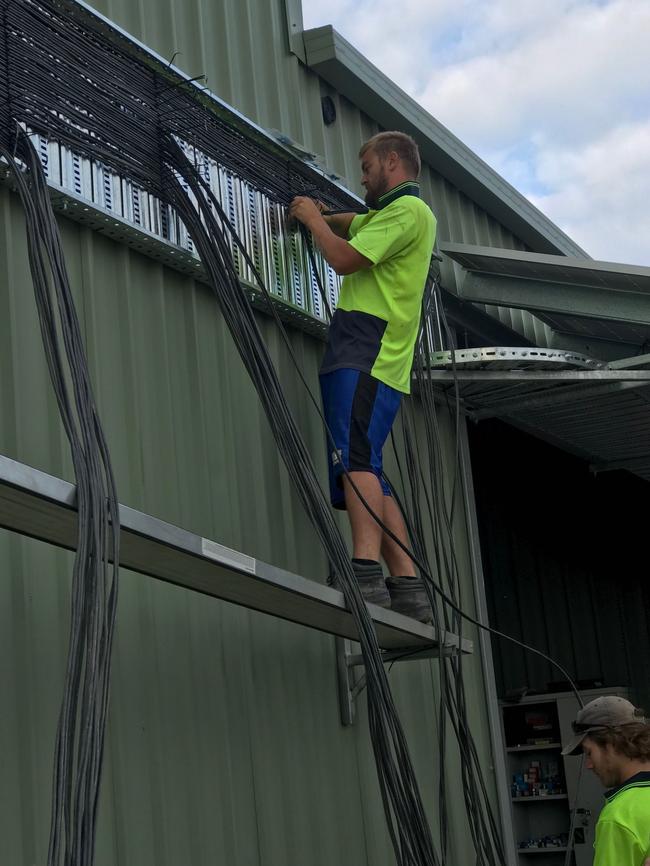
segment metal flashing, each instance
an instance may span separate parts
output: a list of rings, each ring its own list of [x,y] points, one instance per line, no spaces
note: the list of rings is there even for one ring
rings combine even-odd
[[[292,52],[298,56],[302,62],[306,62],[305,48],[303,40],[303,27],[302,0],[284,0],[284,4],[286,13],[287,29],[289,44]]]
[[[445,242],[440,245],[440,251],[464,269],[457,282],[459,294],[465,301],[527,310],[532,312],[558,332],[642,346],[650,339],[650,267],[605,262],[573,257],[542,254]]]
[[[340,591],[273,566],[124,505],[120,505],[121,541],[120,566],[195,591],[322,631],[354,640],[358,638],[356,626]],[[0,526],[7,529],[68,549],[74,549],[77,541],[76,486],[0,454]],[[472,652],[472,642],[447,632],[439,636],[433,628],[391,611],[369,605],[380,647],[387,650],[440,646]]]

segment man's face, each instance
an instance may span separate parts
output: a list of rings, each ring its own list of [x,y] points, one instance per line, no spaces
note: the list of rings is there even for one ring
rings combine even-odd
[[[366,191],[365,198],[366,204],[371,208],[377,208],[379,197],[383,195],[388,189],[389,183],[385,164],[372,149],[368,149],[363,155],[361,165],[361,169],[362,173],[361,182]]]
[[[601,747],[587,736],[583,741],[582,746],[587,768],[592,770],[606,789],[618,786],[625,780],[622,776],[622,765],[624,758],[612,748],[611,743]]]

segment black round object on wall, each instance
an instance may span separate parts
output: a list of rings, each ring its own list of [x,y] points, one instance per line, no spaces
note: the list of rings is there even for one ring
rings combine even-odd
[[[321,98],[322,117],[325,125],[331,125],[336,119],[336,106],[331,96],[326,95]]]

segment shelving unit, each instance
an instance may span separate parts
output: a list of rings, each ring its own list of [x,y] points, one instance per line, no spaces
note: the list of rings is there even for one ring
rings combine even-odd
[[[572,812],[576,809],[576,816],[570,866],[592,866],[594,830],[601,807],[604,803],[602,786],[593,774],[586,770],[580,773],[581,757],[562,757],[562,745],[572,736],[571,723],[579,707],[573,692],[525,696],[517,703],[501,702],[502,729],[507,769],[512,783],[518,776],[528,788],[527,794],[511,796],[511,811],[513,831],[519,866],[526,866],[531,856],[536,857],[536,866],[561,866],[566,856]],[[627,697],[626,689],[619,687],[585,691],[580,694],[585,703],[603,694],[615,694]],[[563,843],[556,846],[522,848],[522,842],[545,838],[562,838]],[[523,779],[531,765],[535,767],[539,780]],[[545,793],[535,793],[535,784],[550,784]],[[528,742],[535,740],[548,742]]]
[[[511,803],[515,840],[519,862],[533,855],[542,858],[540,863],[557,864],[560,852],[566,854],[570,825],[570,817],[564,766],[561,756],[561,737],[557,706],[553,701],[543,700],[532,702],[502,706],[504,740],[506,747],[508,769],[512,780]],[[539,842],[539,847],[521,847],[532,840]]]
[[[534,797],[512,797],[512,803],[520,803],[530,804],[543,803],[546,801],[551,801],[555,800],[568,799],[568,794],[556,794],[554,795],[546,795]]]

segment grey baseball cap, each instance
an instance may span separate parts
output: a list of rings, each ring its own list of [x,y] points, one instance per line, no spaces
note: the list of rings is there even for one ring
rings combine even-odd
[[[572,724],[574,736],[562,750],[562,755],[575,755],[580,753],[583,740],[590,732],[646,721],[643,710],[634,707],[634,705],[624,698],[616,696],[601,696],[588,703],[578,712],[575,720]]]

